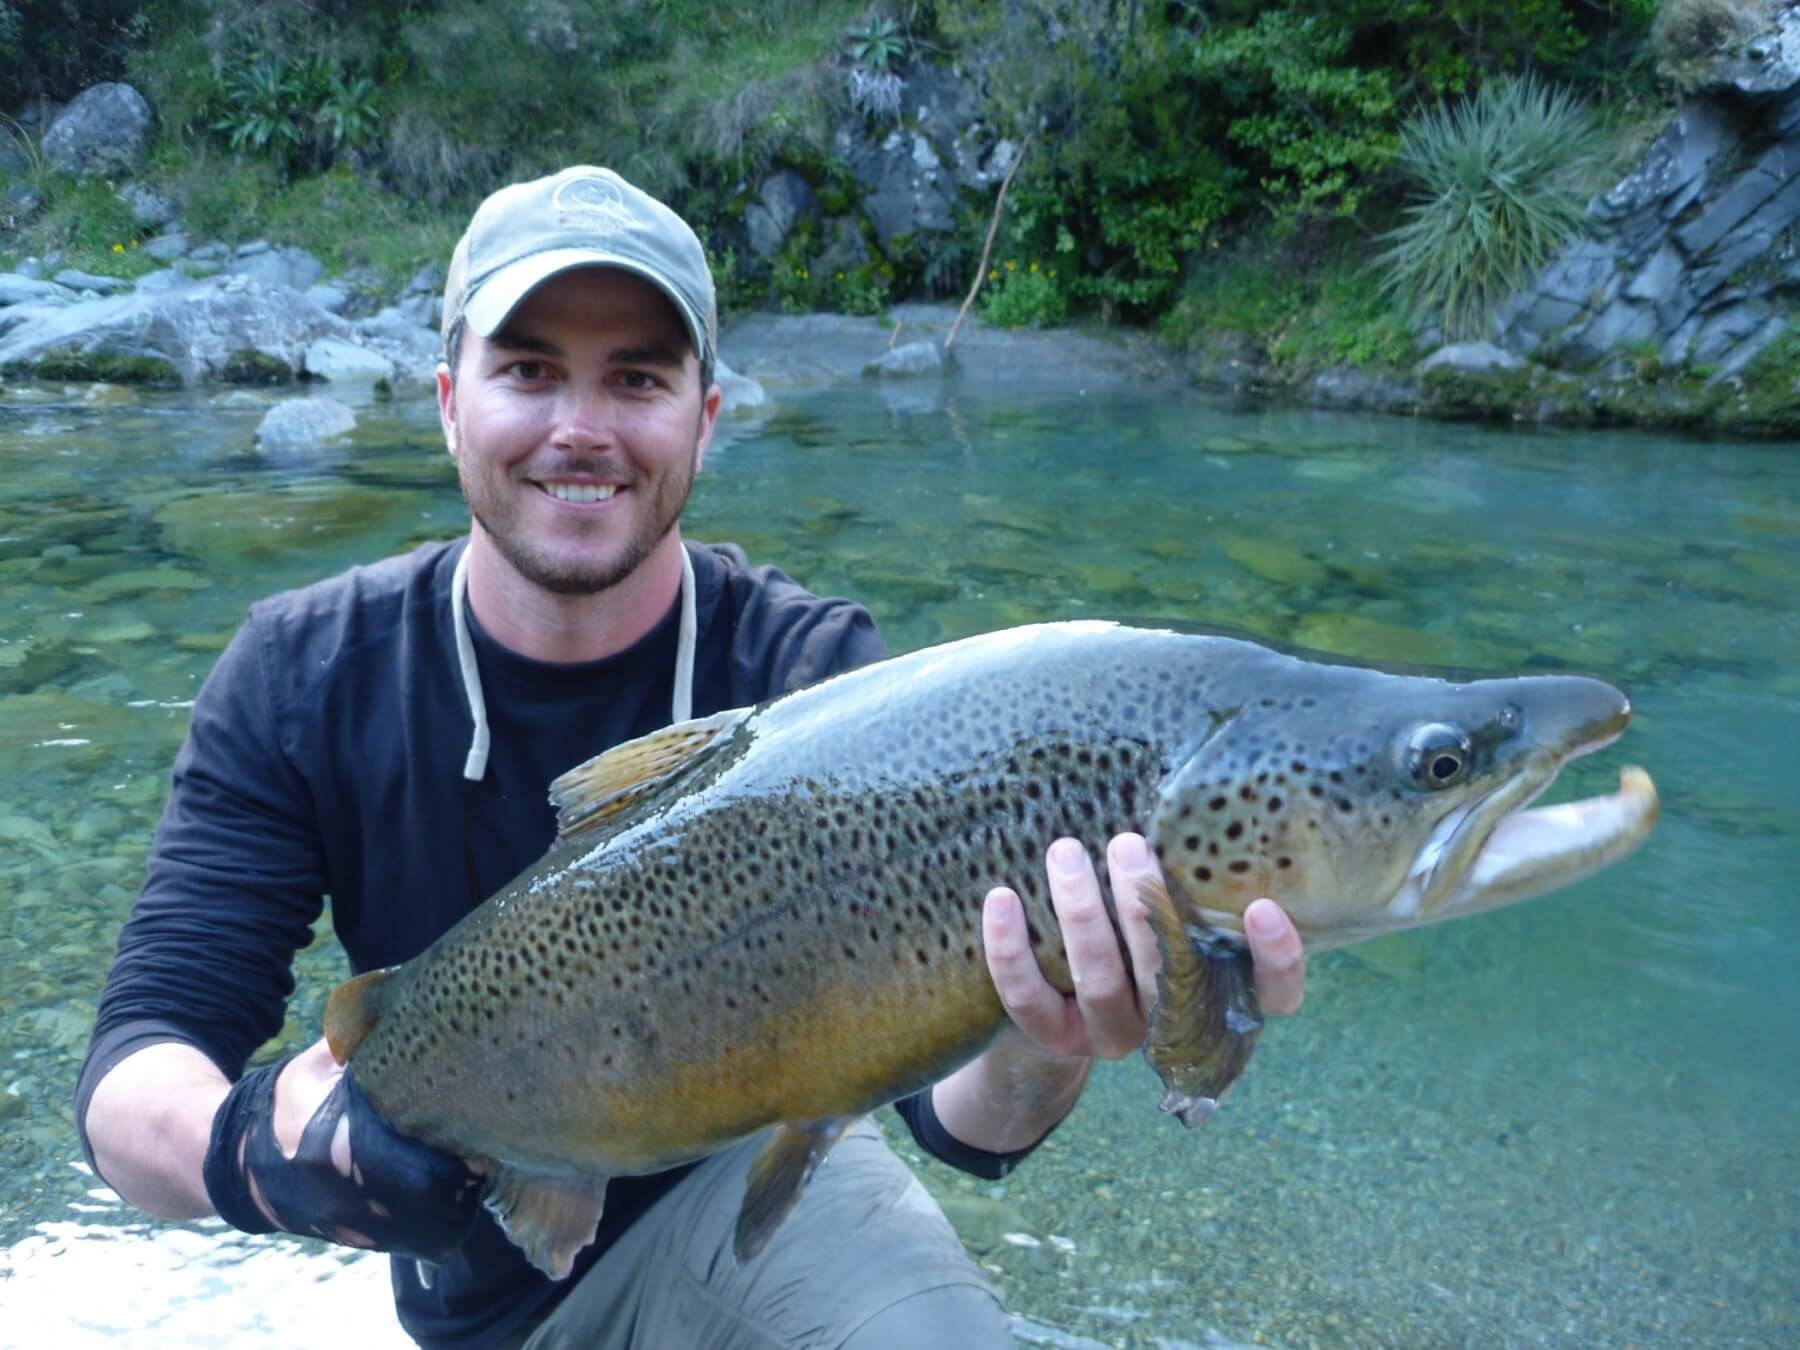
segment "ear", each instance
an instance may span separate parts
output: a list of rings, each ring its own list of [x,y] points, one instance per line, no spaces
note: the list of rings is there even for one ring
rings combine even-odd
[[[715,383],[709,387],[703,399],[695,455],[695,471],[699,472],[703,465],[704,455],[713,433],[722,397],[721,387]]]
[[[440,421],[448,452],[454,459],[459,450],[456,417],[455,390],[448,365],[440,362],[436,371],[436,382]]]

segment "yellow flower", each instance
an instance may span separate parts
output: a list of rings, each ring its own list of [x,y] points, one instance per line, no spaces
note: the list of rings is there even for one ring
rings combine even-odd
[[[1037,262],[1033,261],[1029,266],[1029,270],[1032,274],[1038,272],[1039,266]]]
[[[111,245],[111,251],[115,254],[123,254],[125,250],[122,243],[116,242]]]
[[[1005,263],[1005,269],[1009,272],[1016,270],[1016,262],[1012,260],[1007,260]]]
[[[990,281],[997,280],[999,274],[997,269],[990,269],[987,275],[987,277]]]
[[[836,279],[841,281],[845,279],[846,274],[842,271],[838,271],[836,274]]]

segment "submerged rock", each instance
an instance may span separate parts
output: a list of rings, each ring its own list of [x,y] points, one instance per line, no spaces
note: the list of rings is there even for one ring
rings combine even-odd
[[[944,374],[946,367],[946,358],[942,347],[936,342],[921,341],[898,345],[864,367],[864,375],[888,377],[912,377]]]
[[[257,449],[266,453],[280,453],[315,447],[348,433],[356,427],[356,416],[348,406],[331,398],[304,398],[285,401],[270,409],[259,426],[255,437]]]

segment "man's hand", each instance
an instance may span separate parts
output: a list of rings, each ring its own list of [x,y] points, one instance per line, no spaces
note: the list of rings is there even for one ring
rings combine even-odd
[[[940,1120],[959,1140],[990,1151],[1009,1152],[1029,1146],[1055,1125],[1077,1100],[1093,1058],[1120,1059],[1144,1045],[1162,955],[1139,895],[1140,882],[1162,879],[1159,865],[1139,834],[1120,834],[1110,842],[1107,853],[1109,880],[1119,919],[1118,935],[1107,911],[1093,863],[1079,842],[1065,837],[1052,844],[1047,855],[1049,888],[1068,957],[1075,992],[1065,995],[1044,977],[1030,944],[1023,908],[1015,890],[1000,886],[987,893],[983,914],[984,947],[990,975],[1014,1026],[982,1055],[936,1086],[933,1101]],[[1259,898],[1245,911],[1245,930],[1255,969],[1258,1000],[1265,1013],[1288,1014],[1298,1010],[1304,995],[1304,951],[1297,931],[1275,901]]]
[[[480,1179],[464,1161],[392,1130],[363,1095],[351,1074],[334,1063],[323,1040],[285,1062],[245,1074],[218,1110],[204,1166],[205,1188],[219,1215],[235,1226],[251,1232],[282,1230],[430,1261],[447,1260],[469,1231],[479,1209]]]

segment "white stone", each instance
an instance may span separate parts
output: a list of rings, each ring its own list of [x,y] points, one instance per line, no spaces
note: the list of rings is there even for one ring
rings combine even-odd
[[[303,369],[312,377],[334,383],[372,384],[378,380],[391,379],[395,373],[395,365],[388,357],[357,344],[337,338],[327,337],[316,340],[307,347],[303,356]]]

